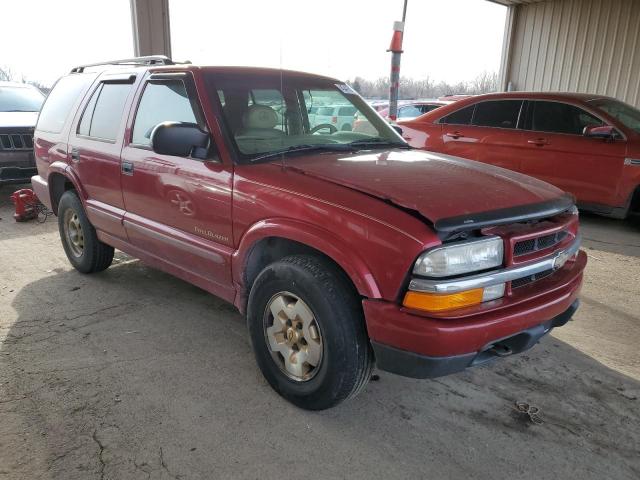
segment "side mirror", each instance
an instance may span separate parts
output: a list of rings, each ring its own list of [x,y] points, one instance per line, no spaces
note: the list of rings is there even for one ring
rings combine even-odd
[[[190,157],[202,159],[206,159],[208,154],[210,139],[209,133],[204,131],[194,123],[170,122],[163,122],[155,127],[151,135],[151,145],[154,152],[161,154],[184,157]]]
[[[593,125],[589,126],[586,126],[583,131],[583,135],[587,137],[595,138],[610,139],[614,139],[617,135],[616,129],[612,126],[598,126]]]

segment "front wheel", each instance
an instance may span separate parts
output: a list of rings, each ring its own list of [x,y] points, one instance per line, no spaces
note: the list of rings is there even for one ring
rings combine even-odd
[[[96,232],[87,217],[81,202],[74,190],[69,190],[62,195],[58,207],[58,221],[61,240],[68,259],[75,269],[83,273],[92,273],[104,270],[111,265],[114,254],[114,248],[98,240]]]
[[[322,410],[336,405],[360,392],[368,382],[374,362],[366,331],[360,302],[354,289],[341,271],[326,259],[308,255],[293,255],[269,265],[259,274],[250,292],[247,317],[251,341],[258,364],[267,381],[279,394],[299,407],[311,410]]]

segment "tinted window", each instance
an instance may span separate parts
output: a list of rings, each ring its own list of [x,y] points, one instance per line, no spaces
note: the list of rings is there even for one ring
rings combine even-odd
[[[75,102],[94,77],[90,75],[74,74],[62,78],[57,82],[47,98],[40,114],[37,126],[38,130],[54,133],[60,133],[64,125],[72,107]]]
[[[0,87],[0,112],[38,112],[44,100],[43,94],[34,87],[26,86],[4,86]]]
[[[582,135],[584,128],[589,125],[602,125],[601,121],[585,111],[572,105],[556,102],[535,101],[530,108],[531,113],[530,130],[554,133],[560,133]]]
[[[169,121],[192,123],[197,123],[193,108],[188,97],[184,83],[180,79],[158,83],[150,83],[146,86],[139,105],[133,130],[132,143],[143,145],[151,145],[151,133],[154,127],[162,122]]]
[[[444,117],[440,121],[440,123],[462,125],[467,125],[471,123],[472,118],[475,107],[475,105],[470,106],[454,112]]]
[[[320,115],[325,116],[329,116],[333,115],[334,111],[334,108],[332,107],[320,107],[319,109],[318,107],[317,114]]]
[[[476,109],[473,119],[473,125],[489,127],[510,128],[516,128],[522,102],[521,100],[503,100],[501,101],[490,101],[478,103]]]
[[[115,140],[117,135],[118,129],[121,123],[125,103],[128,95],[131,88],[131,84],[119,83],[103,83],[94,93],[89,103],[85,109],[79,128],[78,133],[97,138],[109,140]]]
[[[427,113],[440,107],[440,105],[424,105],[420,106],[420,109],[423,114],[426,113]]]

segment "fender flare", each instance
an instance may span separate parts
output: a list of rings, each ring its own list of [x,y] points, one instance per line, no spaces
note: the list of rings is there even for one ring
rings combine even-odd
[[[47,183],[49,187],[49,191],[50,201],[53,207],[53,190],[51,187],[51,178],[53,174],[59,174],[63,176],[73,184],[74,188],[78,193],[80,199],[84,205],[87,196],[86,192],[73,169],[67,164],[61,161],[56,161],[49,164],[47,175]]]
[[[306,245],[319,251],[330,258],[343,269],[361,295],[368,298],[382,298],[381,292],[375,279],[366,263],[358,253],[339,237],[327,230],[302,221],[284,218],[272,218],[259,221],[246,230],[240,241],[239,245],[232,258],[232,271],[234,282],[238,285],[243,285],[242,273],[244,270],[246,261],[254,245],[261,240],[270,237],[277,237],[297,242]]]

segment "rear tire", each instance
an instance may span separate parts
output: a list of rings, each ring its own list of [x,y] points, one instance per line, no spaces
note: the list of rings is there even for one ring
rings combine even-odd
[[[327,259],[309,255],[293,255],[280,260],[266,267],[258,276],[251,289],[248,302],[247,319],[251,341],[258,365],[267,381],[277,393],[300,408],[311,410],[327,409],[358,394],[367,384],[374,366],[373,355],[366,331],[360,300],[355,290],[343,273]]]
[[[69,190],[62,195],[58,207],[58,223],[61,240],[67,257],[74,268],[83,273],[93,273],[103,271],[111,265],[114,254],[114,248],[100,241],[97,236],[95,229],[88,220],[82,204],[75,191]]]

